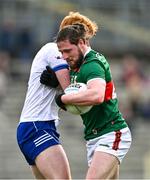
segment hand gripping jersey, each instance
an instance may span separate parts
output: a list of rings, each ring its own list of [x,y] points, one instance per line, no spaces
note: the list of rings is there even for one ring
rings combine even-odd
[[[39,50],[33,61],[31,69],[30,76],[28,84],[28,88],[27,92],[23,109],[21,114],[20,121],[21,122],[42,121],[53,120],[57,120],[58,118],[58,108],[55,102],[54,98],[56,94],[57,90],[58,89],[50,88],[45,86],[40,83],[40,78],[41,74],[48,64],[56,73],[56,71],[61,69],[68,68],[67,62],[60,58],[62,54],[58,51],[57,46],[55,43],[48,43]]]
[[[87,84],[88,81],[95,78],[99,78],[105,81],[106,83],[105,98],[104,102],[98,105],[94,105],[90,111],[82,115],[81,115],[85,129],[84,131],[86,140],[92,139],[101,135],[127,127],[127,125],[120,112],[119,111],[118,106],[118,102],[117,97],[115,92],[114,83],[113,83],[109,64],[108,63],[104,56],[100,54],[93,50],[92,50],[84,57],[84,62],[81,66],[77,71],[71,71],[71,83],[77,82],[81,82]]]

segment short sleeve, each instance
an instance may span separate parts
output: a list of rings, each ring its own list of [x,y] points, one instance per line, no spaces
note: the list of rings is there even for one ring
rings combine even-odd
[[[50,61],[50,65],[51,67],[55,72],[62,69],[69,69],[69,67],[66,61],[58,57],[54,58],[54,59]]]
[[[67,68],[68,69],[69,69],[68,65],[66,61],[67,60],[62,59],[62,55],[58,50],[57,45],[53,43],[49,44],[48,44],[46,52],[46,55],[48,63],[50,66],[55,72],[61,69]]]
[[[86,82],[92,79],[97,78],[101,78],[105,80],[105,71],[104,67],[102,67],[100,63],[97,62],[99,61],[90,61],[92,62],[85,63],[83,66],[82,72],[82,76],[85,82]]]

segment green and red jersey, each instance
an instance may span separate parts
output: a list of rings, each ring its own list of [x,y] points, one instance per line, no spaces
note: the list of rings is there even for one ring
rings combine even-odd
[[[88,81],[95,78],[100,78],[106,81],[106,85],[105,96],[104,102],[98,105],[94,105],[90,111],[82,115],[81,115],[85,129],[84,131],[86,140],[92,139],[107,133],[121,129],[127,127],[127,125],[120,112],[118,108],[118,102],[117,97],[115,92],[114,83],[113,83],[109,64],[108,63],[104,56],[93,50],[92,50],[84,57],[84,62],[78,70],[74,71],[70,70],[71,79],[71,83],[80,82],[87,84]]]

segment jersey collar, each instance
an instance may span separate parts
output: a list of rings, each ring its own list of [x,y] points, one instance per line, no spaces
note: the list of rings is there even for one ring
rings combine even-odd
[[[87,51],[85,52],[84,57],[84,59],[86,55],[91,51],[91,47],[88,47]]]

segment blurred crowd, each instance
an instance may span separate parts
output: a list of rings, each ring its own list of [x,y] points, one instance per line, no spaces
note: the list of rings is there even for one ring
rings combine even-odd
[[[8,75],[10,66],[9,65],[10,61],[10,57],[7,51],[1,51],[0,54],[0,105],[1,105],[6,94],[8,86],[7,85]]]
[[[3,51],[7,52],[11,57],[15,58],[19,58],[23,60],[25,59],[26,60],[30,59],[34,50],[35,46],[33,38],[33,35],[31,31],[31,28],[23,27],[18,28],[18,27],[15,26],[14,22],[8,21],[9,22],[5,22],[0,28],[0,50]]]
[[[122,99],[122,101],[121,105],[122,111],[124,115],[128,122],[129,126],[131,126],[132,131],[138,119],[143,119],[147,121],[150,121],[150,96],[149,92],[150,88],[150,77],[148,73],[149,69],[148,67],[149,63],[146,63],[139,58],[132,54],[126,54],[121,60],[121,73],[121,79],[120,77],[121,85],[123,90],[126,95],[125,97],[126,99],[124,103]]]
[[[11,76],[11,69],[12,65],[17,61],[14,60],[18,59],[20,61],[26,62],[31,61],[35,47],[33,39],[33,36],[30,29],[28,28],[17,28],[13,22],[5,22],[4,24],[0,26],[0,105],[1,105],[5,96],[7,92],[7,88],[9,88],[8,83],[9,79]]]

